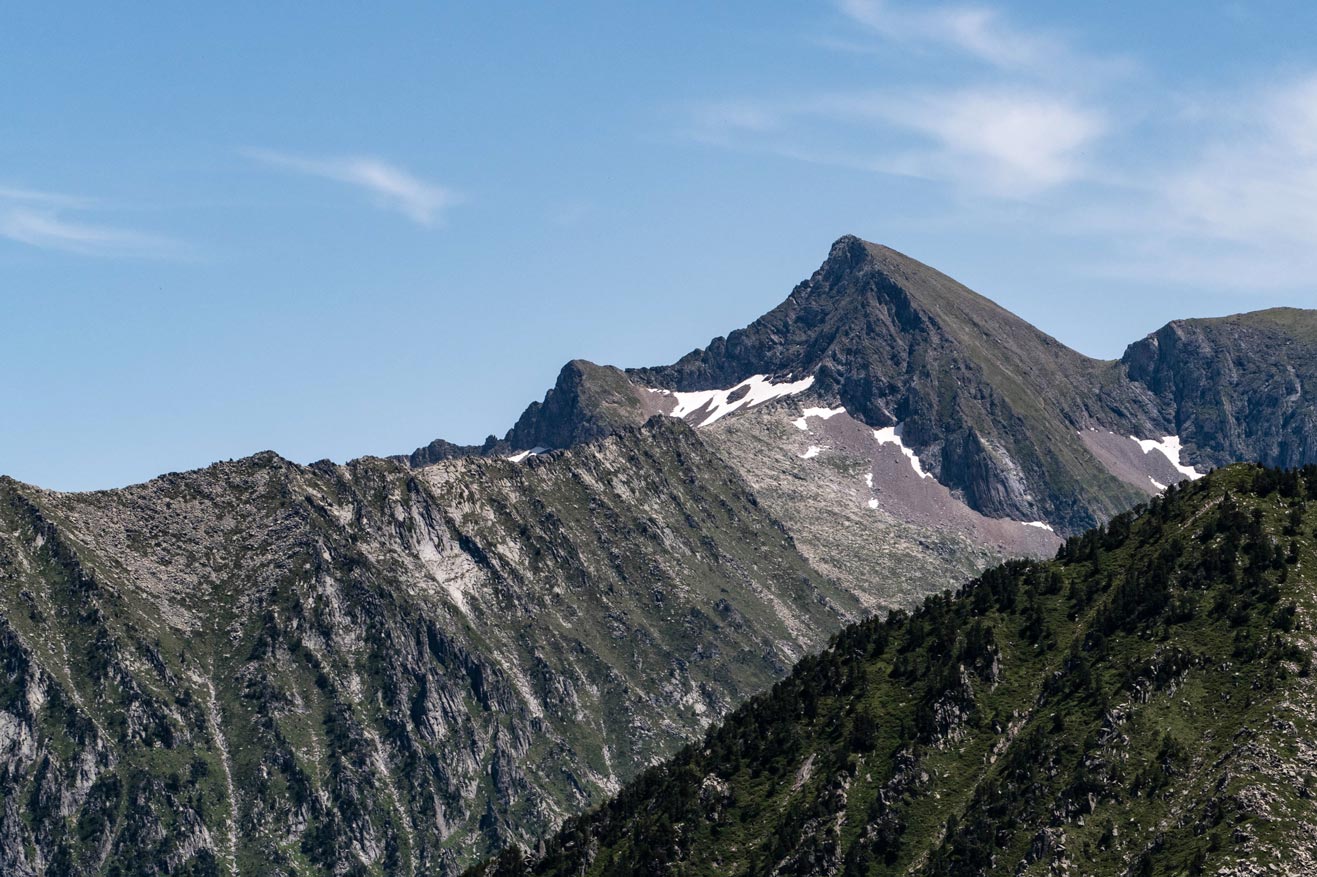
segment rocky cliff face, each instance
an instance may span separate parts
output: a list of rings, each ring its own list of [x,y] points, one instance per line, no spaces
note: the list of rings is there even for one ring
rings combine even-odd
[[[1176,321],[1128,348],[1122,360],[1131,378],[1150,389],[1167,415],[1167,430],[1179,434],[1189,455],[1209,465],[1223,465],[1234,460],[1255,460],[1274,466],[1298,466],[1317,459],[1317,410],[1307,390],[1317,385],[1317,313],[1287,307],[1223,318]]]
[[[1111,378],[1114,365],[1083,357],[983,297],[930,268],[889,249],[848,237],[838,240],[820,270],[794,290],[784,303],[747,327],[690,354],[670,367],[635,371],[639,383],[685,389],[732,384],[753,374],[814,376],[813,395],[874,427],[902,426],[904,443],[918,453],[927,470],[973,508],[991,517],[1048,521],[1067,529],[1088,526],[1136,502],[1138,494],[1114,477],[1081,445],[1079,431],[1098,425],[1119,425],[1138,435],[1147,435],[1158,417],[1149,395]]]
[[[621,428],[638,425],[660,410],[658,406],[636,390],[623,372],[613,367],[601,366],[582,360],[573,360],[562,369],[553,388],[547,393],[543,402],[532,403],[505,437],[504,444],[510,449],[563,448],[609,434]]]
[[[527,843],[603,797],[748,695],[768,685],[860,608],[812,571],[745,484],[684,425],[670,419],[521,463],[471,457],[415,471],[385,459],[299,467],[269,453],[116,491],[60,495],[4,480],[0,491],[0,872],[16,875],[102,873],[312,873],[443,874],[511,840]]]
[[[1311,535],[1317,466],[1296,474],[1240,464],[1180,488],[1067,543],[1054,562],[1016,561],[994,569],[953,595],[930,597],[917,611],[854,625],[780,683],[663,765],[644,773],[609,804],[572,821],[540,851],[510,851],[477,872],[492,877],[527,875],[924,875],[930,877],[1013,875],[1181,875],[1308,874],[1317,869],[1313,777],[1317,767],[1317,697],[1310,683],[1317,616],[1317,548]]]

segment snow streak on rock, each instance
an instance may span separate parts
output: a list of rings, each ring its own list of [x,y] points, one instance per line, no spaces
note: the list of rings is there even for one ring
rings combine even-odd
[[[675,398],[676,405],[668,414],[673,417],[688,419],[697,427],[707,426],[735,411],[756,406],[771,400],[804,392],[813,385],[814,379],[812,375],[794,382],[772,383],[763,375],[755,375],[729,389],[687,392],[648,388],[648,392]]]
[[[873,431],[874,438],[881,444],[895,444],[898,448],[909,460],[915,472],[923,479],[933,477],[924,471],[919,458],[912,449],[907,448],[902,442],[902,426],[899,424],[892,427],[887,427]]]
[[[793,421],[794,425],[799,429],[803,431],[808,431],[807,419],[811,417],[816,417],[825,420],[837,415],[846,413],[846,408],[839,406],[833,409],[814,407],[806,408],[803,412],[801,416]]]
[[[510,462],[521,462],[531,456],[536,456],[547,452],[552,449],[542,446],[537,446],[529,450],[523,451],[507,457]]]
[[[1205,473],[1198,472],[1195,467],[1182,464],[1180,459],[1181,451],[1181,445],[1180,438],[1176,435],[1168,435],[1159,440],[1147,439],[1139,439],[1133,435],[1129,437],[1138,444],[1145,454],[1150,453],[1154,450],[1160,451],[1180,473],[1193,480],[1203,477]],[[1160,489],[1164,489],[1163,485]]]

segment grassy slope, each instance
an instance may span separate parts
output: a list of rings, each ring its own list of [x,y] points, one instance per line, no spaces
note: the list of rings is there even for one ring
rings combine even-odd
[[[1008,563],[953,596],[933,597],[914,615],[861,623],[845,631],[823,655],[803,661],[793,675],[665,765],[641,776],[608,806],[569,824],[530,869],[536,874],[1046,874],[1070,864],[1091,875],[1216,873],[1240,861],[1250,872],[1281,863],[1293,874],[1312,862],[1313,706],[1309,680],[1314,593],[1309,578],[1317,566],[1308,500],[1317,496],[1317,469],[1285,480],[1257,467],[1235,466],[1153,502],[1151,508],[1071,541],[1055,563]],[[515,875],[524,869],[511,853],[488,870]]]

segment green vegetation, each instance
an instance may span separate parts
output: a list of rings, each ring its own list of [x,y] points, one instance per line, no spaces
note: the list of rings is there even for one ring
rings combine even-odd
[[[1053,562],[1011,562],[991,570],[959,591],[931,597],[917,611],[859,623],[838,635],[823,654],[802,660],[790,677],[737,711],[673,759],[644,773],[604,807],[573,820],[533,857],[512,849],[476,871],[488,877],[524,875],[986,875],[991,874],[1196,875],[1238,863],[1245,874],[1282,864],[1281,873],[1312,873],[1317,710],[1311,684],[1314,591],[1317,466],[1287,473],[1241,464],[1180,487],[1065,544]]]

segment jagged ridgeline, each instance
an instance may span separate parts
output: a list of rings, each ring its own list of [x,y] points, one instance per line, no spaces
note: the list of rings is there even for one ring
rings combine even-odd
[[[581,447],[524,461],[465,459],[413,471],[385,459],[301,467],[268,453],[115,491],[63,495],[0,479],[0,875],[131,874],[451,874],[513,841],[526,843],[617,790],[622,782],[700,733],[711,720],[780,677],[860,609],[810,569],[781,525],[763,511],[743,481],[678,420],[658,420]]]
[[[839,634],[823,654],[803,659],[791,676],[737,711],[669,762],[644,773],[606,806],[576,819],[529,857],[514,849],[476,871],[486,877],[521,875],[1156,875],[1317,873],[1317,697],[1311,676],[1317,563],[1317,467],[1286,472],[1239,464],[1177,488],[1067,543],[1053,562],[1014,561],[993,569],[955,593],[931,597],[916,611],[858,623]]]
[[[463,455],[519,456],[588,441],[660,413],[684,419],[749,483],[765,507],[786,526],[813,567],[857,597],[869,612],[912,607],[926,594],[957,586],[1006,557],[1052,557],[1061,541],[1135,505],[1172,483],[1236,461],[1288,467],[1317,463],[1317,407],[1304,388],[1317,385],[1317,311],[1280,308],[1222,318],[1177,320],[1130,346],[1120,360],[1099,360],[1083,355],[945,274],[887,247],[844,236],[833,244],[823,265],[763,316],[668,365],[624,370],[577,360],[568,363],[542,401],[532,403],[505,437],[466,447],[439,440],[400,458],[415,466]]]

